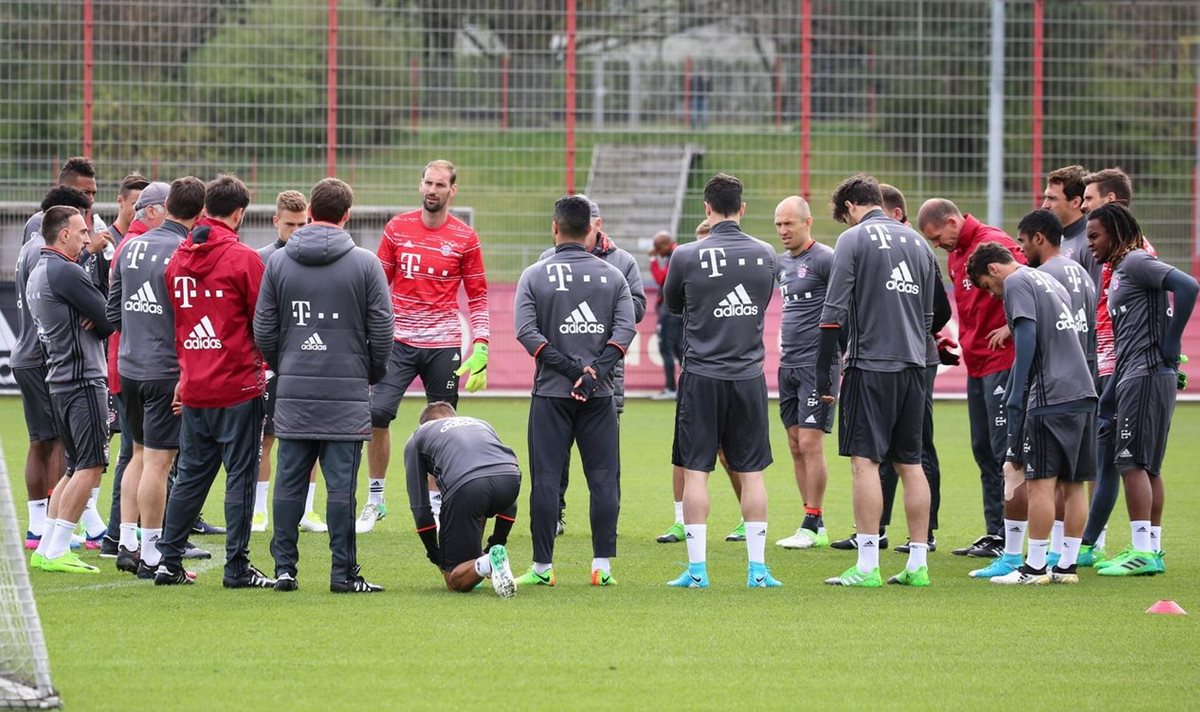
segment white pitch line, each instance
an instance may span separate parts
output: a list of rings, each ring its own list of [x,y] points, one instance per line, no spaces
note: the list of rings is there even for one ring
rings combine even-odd
[[[153,580],[137,579],[135,575],[132,579],[88,585],[58,587],[54,592],[64,592],[87,591],[115,589],[132,586],[154,586]],[[214,557],[203,561],[192,570],[199,575],[220,563],[223,568],[223,562]]]

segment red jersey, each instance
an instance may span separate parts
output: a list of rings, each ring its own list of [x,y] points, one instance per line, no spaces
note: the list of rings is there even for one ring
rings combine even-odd
[[[222,222],[206,218],[198,221],[190,234],[171,259],[165,271],[168,293],[175,319],[175,339],[180,367],[180,395],[183,405],[194,408],[225,408],[262,396],[266,387],[263,360],[253,338],[253,319],[265,266],[256,251],[238,241],[237,234]]]
[[[956,247],[948,255],[948,264],[958,316],[959,334],[963,360],[970,378],[978,378],[1011,369],[1015,354],[1012,339],[1008,340],[1003,347],[994,350],[989,347],[987,337],[990,332],[1007,324],[1002,301],[994,298],[986,291],[973,286],[967,274],[967,260],[978,244],[990,241],[998,242],[1007,248],[1021,265],[1026,264],[1026,260],[1018,244],[1001,229],[981,223],[968,213],[964,220]]]
[[[1115,372],[1116,360],[1116,346],[1114,337],[1112,320],[1107,308],[1109,288],[1113,271],[1110,264],[1106,262],[1102,266],[1101,272],[1102,276],[1098,295],[1096,321],[1097,353],[1098,376],[1111,376]],[[1157,257],[1156,251],[1147,238],[1143,237],[1144,248],[1151,255]]]
[[[395,216],[386,226],[377,253],[391,289],[395,318],[394,339],[417,348],[437,348],[460,347],[462,339],[458,301],[460,283],[466,291],[472,341],[487,341],[490,335],[486,275],[479,238],[469,226],[451,215],[441,227],[430,229],[422,223],[420,209]]]
[[[113,394],[119,394],[121,390],[118,368],[119,336],[120,331],[114,331],[107,339],[107,363],[109,391]],[[110,262],[110,276],[116,264],[122,249],[129,240],[148,231],[149,227],[140,220],[134,220],[115,248],[113,256]]]

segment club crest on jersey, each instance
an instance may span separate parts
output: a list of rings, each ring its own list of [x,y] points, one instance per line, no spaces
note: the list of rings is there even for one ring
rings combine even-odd
[[[808,271],[808,266],[805,264],[799,264],[796,269],[796,277],[799,279],[803,279],[807,277]]]
[[[451,256],[452,252],[452,248],[450,244],[442,243],[440,250],[442,256],[447,257]]]

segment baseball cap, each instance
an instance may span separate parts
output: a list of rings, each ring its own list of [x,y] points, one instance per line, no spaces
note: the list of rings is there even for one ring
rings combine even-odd
[[[168,196],[170,185],[164,182],[157,181],[151,183],[145,188],[144,188],[135,204],[135,210],[141,210],[147,207],[155,205],[164,205]]]
[[[575,197],[581,198],[587,201],[589,205],[591,219],[596,219],[600,217],[600,210],[598,204],[592,200],[585,194],[581,193],[577,193]]]

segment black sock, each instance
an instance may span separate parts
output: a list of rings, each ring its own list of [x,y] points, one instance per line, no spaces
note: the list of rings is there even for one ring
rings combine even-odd
[[[815,532],[818,531],[820,526],[822,526],[821,515],[806,514],[802,523],[802,528]]]

